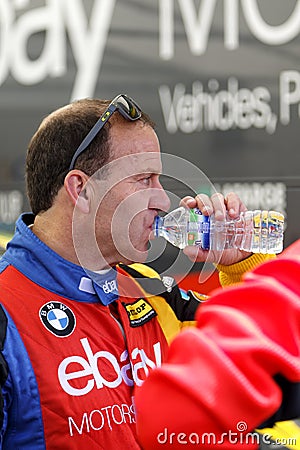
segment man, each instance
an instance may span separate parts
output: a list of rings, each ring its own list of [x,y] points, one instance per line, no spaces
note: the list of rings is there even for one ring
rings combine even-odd
[[[16,233],[2,259],[0,281],[1,303],[0,315],[1,377],[1,449],[8,449],[128,449],[140,448],[136,438],[133,396],[135,385],[140,386],[151,370],[165,361],[169,342],[181,329],[184,323],[193,319],[198,303],[193,297],[184,302],[176,286],[166,290],[158,275],[142,264],[127,265],[146,261],[150,233],[155,216],[169,208],[169,200],[160,183],[161,164],[159,142],[151,121],[130,98],[121,94],[112,101],[82,100],[55,111],[44,120],[29,144],[26,165],[27,190],[32,212],[22,215],[17,222]],[[231,193],[225,201],[221,195],[209,199],[203,196],[184,201],[223,216],[227,208],[234,217],[245,207],[235,195]],[[243,251],[225,251],[221,261],[224,270],[238,278],[243,271],[264,258],[260,255],[253,257]]]
[[[198,326],[182,332],[172,342],[167,363],[154,371],[136,393],[137,423],[139,438],[144,450],[153,450],[163,448],[175,449],[200,447],[206,449],[224,448],[228,449],[287,448],[300,449],[300,432],[295,422],[277,423],[274,428],[261,429],[266,426],[271,427],[277,422],[300,416],[300,374],[300,239],[292,246],[276,259],[265,263],[245,275],[244,283],[218,291],[197,312]]]

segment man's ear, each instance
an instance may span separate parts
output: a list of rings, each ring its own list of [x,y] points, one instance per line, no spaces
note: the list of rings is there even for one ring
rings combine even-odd
[[[74,169],[69,172],[66,176],[64,182],[64,186],[67,193],[71,201],[76,207],[80,209],[82,213],[88,214],[90,210],[90,199],[88,193],[88,184],[89,176],[80,170]]]

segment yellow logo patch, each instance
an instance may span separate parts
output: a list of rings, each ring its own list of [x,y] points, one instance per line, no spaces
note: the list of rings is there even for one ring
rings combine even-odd
[[[192,295],[197,301],[201,302],[205,302],[209,297],[208,295],[202,294],[199,293],[195,291],[189,290],[188,293]]]
[[[157,315],[157,314],[150,304],[143,298],[141,298],[136,301],[132,303],[128,304],[123,303],[128,315],[131,327],[137,327],[142,325],[150,320]]]

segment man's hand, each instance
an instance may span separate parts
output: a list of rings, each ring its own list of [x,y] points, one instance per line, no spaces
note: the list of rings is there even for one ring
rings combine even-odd
[[[214,215],[216,220],[225,220],[226,214],[233,219],[237,218],[242,211],[246,211],[247,209],[241,200],[235,193],[231,192],[225,197],[219,193],[215,193],[210,197],[204,194],[198,194],[195,198],[188,196],[182,199],[180,204],[189,208],[199,208],[204,215],[209,216]],[[204,250],[196,246],[187,246],[183,251],[192,261],[199,262],[212,262],[226,265],[230,265],[238,262],[246,258],[251,255],[251,253],[236,249],[229,249],[221,251]]]

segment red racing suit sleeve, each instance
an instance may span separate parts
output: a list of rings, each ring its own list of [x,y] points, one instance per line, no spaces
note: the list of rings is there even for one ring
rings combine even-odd
[[[276,381],[278,376],[294,387],[300,382],[300,240],[280,257],[264,264],[246,275],[243,283],[235,286],[217,290],[212,296],[197,312],[197,328],[190,328],[179,334],[171,344],[167,363],[154,370],[136,392],[137,429],[142,448],[151,450],[163,448],[181,449],[183,444],[187,447],[194,448],[197,441],[204,448],[218,448],[218,444],[227,449],[257,448],[257,441],[246,439],[246,435],[275,415],[283,403],[289,403],[286,398],[293,389],[285,389]],[[293,415],[300,415],[300,405],[292,405]],[[239,438],[238,445],[229,438],[233,433]],[[277,416],[276,421],[292,418]]]

